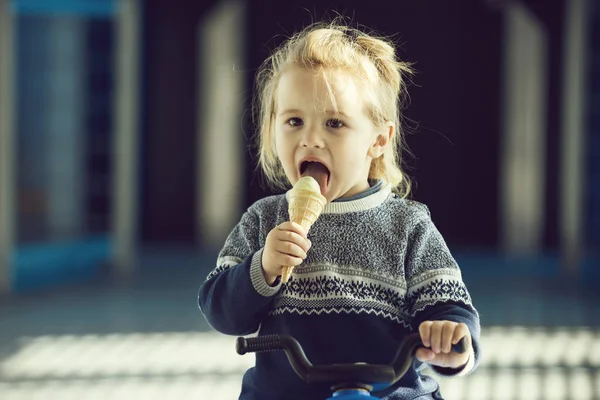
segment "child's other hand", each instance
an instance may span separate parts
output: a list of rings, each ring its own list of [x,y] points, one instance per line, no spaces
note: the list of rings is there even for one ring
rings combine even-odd
[[[441,320],[443,321],[426,321],[420,324],[419,329],[419,333],[425,347],[419,348],[416,353],[416,358],[421,361],[433,365],[446,368],[458,368],[463,366],[467,363],[472,352],[472,347],[471,336],[468,328],[465,324]],[[463,337],[466,338],[466,345],[465,352],[461,354],[451,351],[451,346],[458,343]]]
[[[307,233],[302,226],[296,223],[288,221],[283,223],[271,230],[267,236],[265,245],[262,255],[262,265],[266,281],[269,285],[273,284],[277,277],[281,275],[283,266],[296,266],[302,263],[306,257],[311,244],[307,237]]]

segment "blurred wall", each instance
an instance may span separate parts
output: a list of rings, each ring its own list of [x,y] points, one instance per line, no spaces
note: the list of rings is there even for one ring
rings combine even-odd
[[[409,172],[416,183],[412,197],[429,205],[435,222],[451,245],[474,248],[500,248],[500,194],[502,114],[504,26],[503,1],[464,0],[460,2],[323,2],[294,1],[285,3],[262,0],[252,0],[247,8],[246,64],[245,73],[247,93],[239,100],[247,105],[252,91],[256,69],[274,47],[288,35],[315,20],[336,16],[336,11],[393,39],[399,46],[399,57],[413,63],[417,73],[409,90],[411,101],[405,113],[409,147],[415,157],[408,157]],[[197,100],[198,74],[204,63],[193,56],[197,48],[195,29],[215,3],[184,2],[185,7],[168,7],[156,0],[145,2],[145,54],[143,154],[144,173],[143,178],[142,230],[144,241],[193,242],[197,237],[194,221],[195,207],[203,201],[191,184],[197,181],[194,130],[196,121],[202,121]],[[558,246],[560,184],[558,180],[560,164],[561,108],[565,1],[561,0],[523,1],[538,22],[547,40],[545,91],[545,143],[541,151],[545,160],[543,184],[543,250],[555,250]],[[248,108],[239,134],[245,136],[245,199],[241,212],[259,198],[271,193],[255,174],[256,160],[250,149],[254,132]]]
[[[202,14],[211,7],[213,2],[205,1],[184,0],[168,6],[160,0],[149,0],[144,2],[143,12],[144,28],[144,55],[142,151],[142,184],[141,225],[142,239],[146,242],[194,243],[196,239],[196,221],[195,216],[198,200],[195,187],[196,177],[196,158],[197,86],[197,25]]]
[[[413,63],[417,73],[409,90],[411,101],[405,113],[408,145],[415,157],[408,157],[409,172],[415,182],[413,197],[429,206],[436,224],[452,246],[492,249],[501,249],[501,180],[503,113],[505,24],[504,1],[418,2],[316,2],[296,1],[287,3],[257,0],[248,2],[246,43],[244,48],[246,91],[238,100],[247,107],[253,88],[256,69],[269,53],[288,35],[316,20],[334,17],[337,12],[386,36],[391,36],[399,47],[399,57]],[[207,118],[199,106],[197,89],[203,90],[199,78],[206,63],[198,55],[198,28],[218,2],[200,3],[189,0],[181,7],[168,7],[157,0],[148,0],[144,8],[144,108],[143,121],[141,230],[144,242],[195,243],[198,238],[194,215],[203,198],[193,185],[199,181],[196,132],[199,123]],[[562,109],[565,0],[535,1],[522,1],[537,22],[546,39],[547,47],[543,61],[546,66],[545,88],[546,96],[541,107],[546,110],[544,144],[540,150],[545,161],[542,187],[543,251],[554,251],[559,247],[560,169]],[[249,107],[239,133],[245,140],[244,198],[239,214],[254,201],[272,192],[262,185],[255,173],[256,160],[251,151],[254,132]]]

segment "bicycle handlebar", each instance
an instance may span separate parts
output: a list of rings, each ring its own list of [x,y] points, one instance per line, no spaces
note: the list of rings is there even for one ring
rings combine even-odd
[[[290,335],[268,335],[248,338],[242,337],[237,337],[236,348],[237,353],[241,355],[251,352],[262,352],[283,350],[296,374],[307,383],[316,383],[321,382],[337,383],[351,381],[358,381],[366,384],[383,383],[393,384],[403,377],[410,367],[417,348],[422,347],[423,344],[418,333],[414,333],[407,336],[400,344],[396,354],[391,364],[387,365],[359,363],[351,364],[338,364],[315,366],[308,360],[299,342]],[[452,351],[463,354],[466,349],[466,343],[464,338],[452,347]]]

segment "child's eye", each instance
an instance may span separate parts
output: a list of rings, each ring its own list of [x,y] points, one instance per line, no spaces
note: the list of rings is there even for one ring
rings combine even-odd
[[[287,121],[287,124],[294,127],[298,126],[302,126],[303,125],[303,121],[299,118],[295,117],[291,118]]]
[[[326,124],[326,126],[337,129],[341,128],[345,126],[345,124],[339,119],[333,118],[335,119],[329,119]]]

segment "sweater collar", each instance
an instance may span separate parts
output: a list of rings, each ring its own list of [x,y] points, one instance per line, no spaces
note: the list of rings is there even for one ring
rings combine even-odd
[[[367,196],[359,198],[355,200],[335,202],[337,201],[327,203],[322,214],[340,214],[365,211],[380,206],[386,200],[392,191],[391,185],[385,183],[381,186],[380,190]],[[289,190],[286,194],[286,199],[289,200]]]

